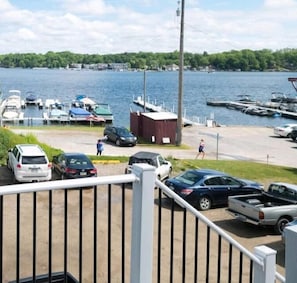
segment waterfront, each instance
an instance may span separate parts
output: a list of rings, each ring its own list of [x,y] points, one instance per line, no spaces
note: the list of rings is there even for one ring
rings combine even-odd
[[[129,126],[129,111],[142,111],[132,102],[136,97],[144,95],[144,72],[138,72],[85,71],[63,70],[32,69],[0,69],[0,87],[5,97],[10,89],[20,89],[24,99],[27,92],[32,92],[43,100],[50,98],[59,99],[62,103],[69,104],[78,95],[84,94],[99,102],[105,102],[111,106],[114,116],[114,124]],[[225,100],[237,100],[239,95],[250,95],[252,99],[260,101],[269,101],[272,97],[272,92],[279,92],[296,95],[295,91],[288,81],[288,77],[295,77],[296,73],[224,72],[216,72],[212,73],[202,72],[184,72],[184,85],[183,106],[186,117],[196,122],[212,118],[219,124],[230,125],[244,125],[275,126],[291,120],[280,118],[273,118],[252,116],[236,111],[219,107],[206,106],[206,101],[210,99]],[[146,72],[146,86],[145,91],[146,99],[151,102],[159,104],[175,112],[177,108],[178,92],[178,72]],[[37,109],[30,109],[30,113],[33,117],[42,116],[42,111]]]

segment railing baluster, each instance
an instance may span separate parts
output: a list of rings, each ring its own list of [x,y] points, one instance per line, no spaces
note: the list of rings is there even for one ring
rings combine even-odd
[[[36,241],[37,229],[37,221],[36,223],[37,215],[37,194],[35,191],[33,194],[33,232],[33,261],[32,272],[33,282],[35,282],[36,278],[36,247],[37,239]]]
[[[173,263],[174,245],[174,214],[175,202],[172,198],[171,200],[171,227],[170,244],[170,283],[173,283]]]
[[[230,242],[229,244],[229,258],[228,267],[229,265],[228,272],[228,282],[231,282],[232,280],[232,262],[233,250],[233,246]]]
[[[206,251],[206,283],[210,282],[209,281],[209,269],[210,253],[210,228],[211,227],[207,226],[207,238],[206,242],[207,240]]]
[[[199,248],[198,244],[199,232],[199,219],[197,218],[195,218],[195,245],[194,262],[194,283],[197,282],[198,282],[198,275],[199,269],[198,260]]]
[[[3,211],[3,197],[1,194],[0,199],[0,281],[3,282]]]
[[[220,283],[221,281],[220,282],[221,276],[221,251],[222,239],[220,235],[218,237],[218,255],[217,270],[217,282]]]
[[[93,261],[94,269],[93,278],[93,282],[96,283],[97,281],[97,186],[95,186],[93,187],[94,203],[94,220],[93,224],[94,228],[94,236],[93,241],[94,248]]]
[[[17,194],[17,203],[16,220],[16,278],[17,282],[19,282],[20,276],[20,194]]]
[[[187,216],[187,211],[184,207],[183,212],[183,247],[182,264],[182,282],[185,283],[186,273],[186,238]]]
[[[161,281],[161,246],[162,242],[161,238],[162,220],[162,192],[160,188],[158,188],[158,198],[159,202],[158,209],[158,228],[157,235],[158,239],[157,264],[157,283],[160,283]]]
[[[111,282],[111,186],[109,183],[108,188],[108,251],[107,249],[108,255],[108,263],[107,267],[108,271],[107,278],[108,276],[108,281],[106,282]]]
[[[68,268],[67,263],[68,265],[68,259],[67,255],[68,247],[68,190],[64,190],[64,280],[66,280],[67,272]]]
[[[48,272],[49,282],[52,282],[52,194],[53,194],[52,190],[49,190],[49,204],[48,202],[49,210],[49,232],[48,238],[49,236],[48,247]]]
[[[82,277],[83,279],[82,272],[82,268],[83,262],[82,264],[83,259],[82,254],[83,246],[82,242],[83,244],[82,236],[83,238],[83,223],[82,225],[83,218],[83,188],[79,188],[79,281],[82,282]]]
[[[126,185],[122,184],[122,243],[121,241],[122,249],[122,282],[125,283],[125,186]]]
[[[244,253],[240,252],[239,267],[239,281],[237,282],[242,283],[242,274],[243,260],[243,254]]]

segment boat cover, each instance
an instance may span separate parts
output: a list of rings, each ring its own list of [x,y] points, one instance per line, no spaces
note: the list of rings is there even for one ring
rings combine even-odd
[[[74,108],[76,107],[72,108],[69,110],[69,114],[72,116],[78,116],[83,117],[81,116],[87,117],[91,115],[92,114],[88,111],[82,108]]]

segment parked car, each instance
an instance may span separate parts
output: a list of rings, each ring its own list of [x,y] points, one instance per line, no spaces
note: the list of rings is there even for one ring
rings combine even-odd
[[[143,151],[141,151],[136,153],[129,158],[128,166],[125,171],[126,174],[131,172],[133,163],[146,163],[151,165],[155,167],[156,168],[156,172],[158,179],[162,181],[170,177],[170,175],[172,171],[172,166],[171,162],[163,158],[159,153]]]
[[[108,141],[114,142],[117,146],[122,146],[126,145],[131,146],[135,146],[137,142],[137,137],[132,134],[127,128],[123,127],[111,126],[106,126],[104,130],[104,135]]]
[[[292,131],[291,132],[290,136],[293,141],[296,141],[297,139],[297,127],[294,127]]]
[[[263,185],[253,181],[237,178],[229,175],[223,172],[209,169],[190,169],[173,178],[166,180],[165,184],[181,197],[200,210],[207,210],[214,206],[220,205],[221,206],[227,206],[228,202],[228,197],[234,195],[239,195],[257,193],[261,192],[263,189]]]
[[[291,132],[293,131],[294,127],[297,127],[297,124],[285,124],[274,128],[274,134],[281,137],[291,137]]]
[[[97,177],[97,170],[89,158],[85,154],[81,153],[62,153],[53,157],[53,170],[58,174],[61,179],[69,179],[89,177]]]
[[[46,154],[42,148],[38,145],[34,144],[19,144],[8,150],[7,166],[13,173],[14,178],[14,182],[34,182],[47,181],[51,180],[52,176],[51,165]]]

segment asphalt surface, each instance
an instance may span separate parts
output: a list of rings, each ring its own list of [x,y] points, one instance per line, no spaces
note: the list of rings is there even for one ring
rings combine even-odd
[[[118,147],[111,143],[105,141],[102,159],[105,155],[116,156],[129,156],[141,150],[156,151],[165,156],[171,156],[180,159],[194,159],[196,155],[199,142],[202,137],[205,141],[206,146],[205,148],[206,154],[205,159],[232,160],[244,160],[292,167],[296,167],[297,143],[289,139],[275,136],[271,127],[233,126],[210,127],[195,125],[183,129],[182,138],[182,144],[188,145],[188,149],[181,149],[177,147],[158,146],[156,147],[140,145],[133,147]],[[16,133],[23,134],[32,133],[42,142],[63,150],[69,152],[77,151],[89,154],[96,154],[96,143],[100,136],[95,132],[88,132],[82,133],[77,131],[53,130],[17,129],[12,129]]]

